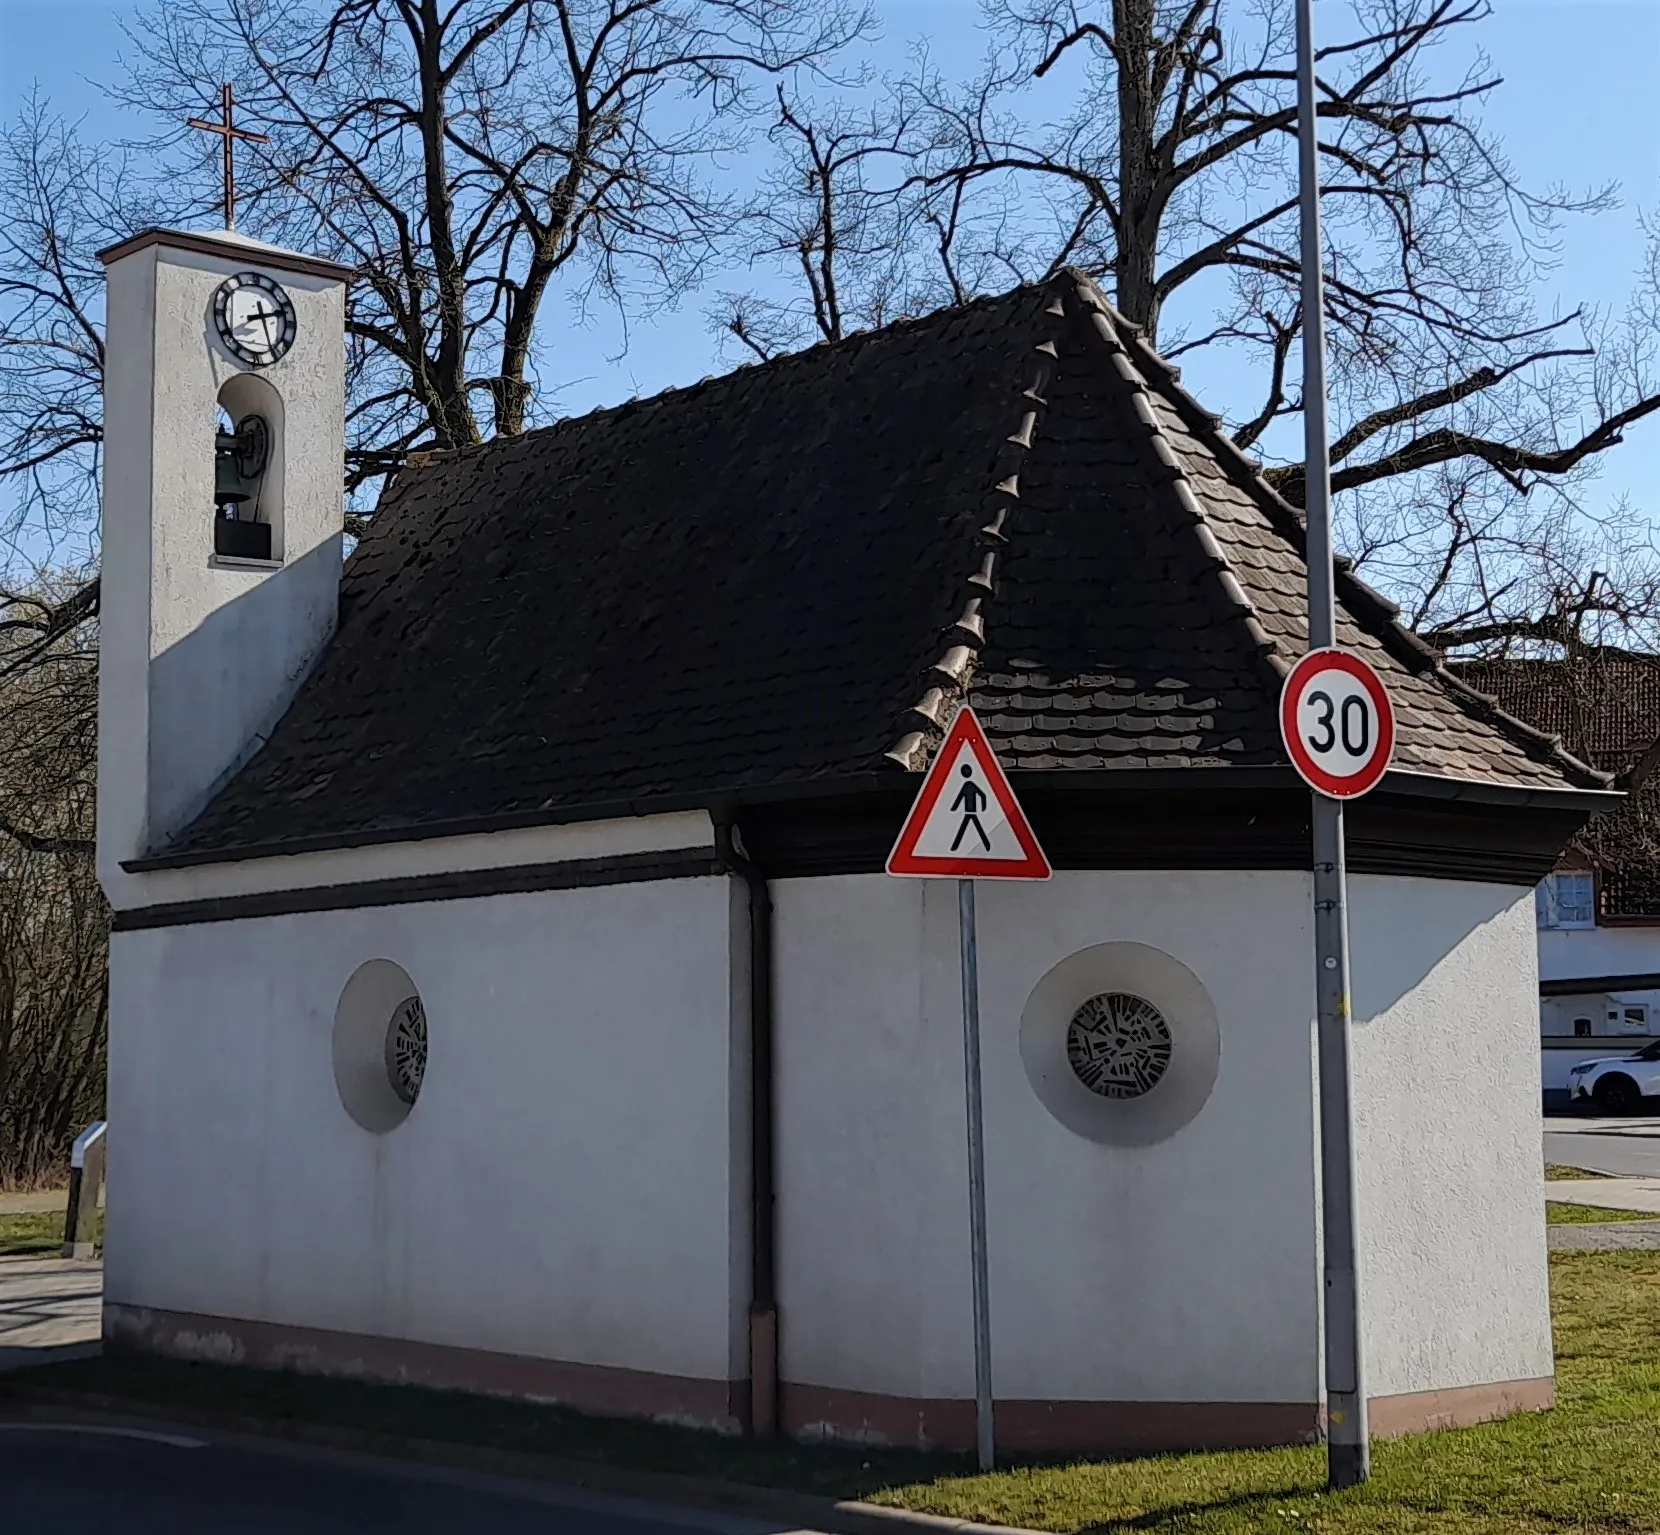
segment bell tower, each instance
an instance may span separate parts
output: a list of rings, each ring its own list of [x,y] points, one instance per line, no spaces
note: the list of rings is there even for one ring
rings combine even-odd
[[[107,894],[117,908],[137,900],[122,862],[162,848],[263,741],[334,631],[340,579],[344,437],[344,296],[351,269],[226,232],[198,233],[151,229],[100,253],[107,269],[99,729],[98,869]]]

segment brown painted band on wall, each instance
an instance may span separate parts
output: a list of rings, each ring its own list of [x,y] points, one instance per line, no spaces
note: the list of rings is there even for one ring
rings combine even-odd
[[[1312,1442],[1319,1436],[1320,1414],[1317,1403],[1084,1401],[998,1398],[994,1410],[995,1440],[1000,1453],[1145,1452],[1254,1448]],[[976,1442],[976,1403],[971,1399],[906,1397],[792,1383],[782,1386],[783,1426],[796,1439],[903,1445],[929,1450],[972,1451]]]
[[[998,1399],[995,1405],[995,1443],[1003,1453],[1137,1452],[1242,1449],[1312,1442],[1323,1436],[1324,1408],[1319,1403],[1117,1401]],[[911,1398],[787,1383],[782,1389],[784,1429],[795,1438],[910,1444],[921,1448],[971,1451],[976,1441],[975,1405],[972,1400]],[[1553,1376],[1369,1398],[1370,1425],[1374,1437],[1388,1437],[1490,1421],[1518,1411],[1547,1409],[1555,1403]]]
[[[296,914],[573,889],[671,879],[724,875],[726,870],[712,848],[693,848],[425,875],[226,896],[132,908],[116,912],[111,927],[117,932]]]
[[[709,1380],[289,1325],[104,1303],[106,1347],[228,1364],[387,1381],[432,1388],[552,1401],[595,1414],[672,1420],[734,1433],[750,1409],[748,1380]],[[1310,1442],[1322,1433],[1323,1409],[1314,1402],[1150,1402],[1006,1399],[996,1403],[997,1444],[1005,1452],[1091,1452],[1242,1448]],[[969,1399],[909,1397],[785,1382],[781,1384],[781,1427],[795,1438],[966,1450],[975,1442],[975,1404]],[[1554,1379],[1546,1377],[1370,1398],[1372,1432],[1382,1437],[1472,1424],[1554,1405]]]
[[[665,1419],[734,1434],[747,1410],[748,1382],[705,1379],[339,1331],[140,1307],[106,1301],[102,1310],[106,1351],[160,1354],[221,1364],[340,1376],[494,1396],[531,1398],[601,1415]]]
[[[1461,1427],[1502,1418],[1519,1411],[1543,1411],[1555,1405],[1555,1376],[1496,1382],[1482,1385],[1369,1398],[1369,1425],[1375,1437],[1390,1437],[1445,1428]]]

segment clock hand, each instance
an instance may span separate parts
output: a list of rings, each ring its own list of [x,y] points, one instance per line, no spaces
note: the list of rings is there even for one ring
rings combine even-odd
[[[277,306],[273,305],[269,308],[258,308],[250,319],[258,321],[264,334],[265,345],[269,348],[274,347],[276,339],[273,335],[270,322],[278,317],[279,313]]]

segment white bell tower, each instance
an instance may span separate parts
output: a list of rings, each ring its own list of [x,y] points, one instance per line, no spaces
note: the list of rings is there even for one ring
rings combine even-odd
[[[121,863],[163,847],[264,740],[332,634],[337,613],[343,521],[344,389],[344,296],[351,269],[225,232],[196,233],[151,229],[100,253],[107,269],[97,852],[100,880],[117,909],[141,900]]]

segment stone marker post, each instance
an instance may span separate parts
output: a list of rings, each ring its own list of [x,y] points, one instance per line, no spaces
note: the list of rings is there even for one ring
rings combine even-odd
[[[75,1139],[72,1150],[70,1182],[62,1255],[66,1258],[89,1260],[94,1257],[99,1196],[104,1177],[107,1123],[99,1120]]]

